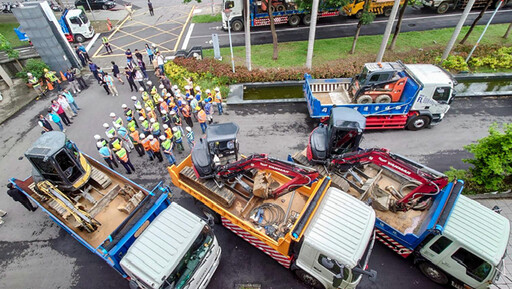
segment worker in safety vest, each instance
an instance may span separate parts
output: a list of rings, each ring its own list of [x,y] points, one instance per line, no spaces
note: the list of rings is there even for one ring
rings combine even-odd
[[[99,140],[96,144],[100,155],[105,161],[112,170],[114,170],[114,165],[117,169],[118,167],[118,165],[114,157],[112,152],[108,147],[107,145],[100,141]]]
[[[104,138],[101,138],[101,136],[97,134],[95,135],[94,136],[95,141],[96,139],[96,143],[101,143],[101,146],[97,146],[98,151],[101,147],[106,146],[108,145],[108,141]]]
[[[115,127],[117,131],[117,135],[120,137],[123,142],[123,145],[128,152],[131,152],[132,149],[134,149],[133,145],[129,137],[129,133],[127,129],[123,126],[116,124]]]
[[[159,122],[157,122],[155,118],[151,118],[150,120],[151,124],[150,131],[151,129],[152,135],[156,138],[158,138],[159,137],[161,132],[160,131],[160,126]]]
[[[127,126],[126,126],[129,131],[132,127],[134,128],[138,128],[137,122],[131,117],[127,117]]]
[[[117,125],[123,126],[124,125],[123,121],[121,117],[117,117],[115,113],[111,112],[113,113],[110,113],[110,117],[112,118],[112,122],[115,128],[116,124]]]
[[[187,126],[186,129],[187,132],[186,135],[187,142],[191,150],[192,150],[193,146],[194,148],[195,142],[195,138],[194,133],[192,129],[192,128]]]
[[[109,124],[108,123],[104,123],[103,126],[105,129],[105,133],[108,138],[110,134],[111,135],[116,136],[117,132],[116,132],[115,128],[111,128]]]
[[[149,108],[151,107],[146,107],[146,115],[147,119],[155,119],[157,118],[156,114],[153,109]]]
[[[132,143],[135,149],[138,153],[140,157],[144,156],[145,152],[144,148],[141,141],[139,132],[134,128],[130,128],[130,132],[129,136]]]
[[[167,125],[168,126],[172,125],[171,124],[171,119],[169,115],[169,114],[162,110],[161,113],[162,119],[162,123]]]
[[[215,87],[215,95],[214,100],[217,105],[219,115],[221,115],[223,114],[222,97],[219,87]]]
[[[140,117],[147,118],[146,113],[146,112],[145,108],[139,105],[136,106],[136,107],[138,115],[139,115],[139,120],[140,118]]]
[[[44,90],[38,79],[31,74],[32,73],[27,73],[28,78],[28,82],[36,92],[38,94],[37,98],[41,97],[42,96],[46,96],[44,92]]]
[[[129,153],[123,148],[118,144],[113,145],[115,149],[115,153],[119,161],[125,168],[127,172],[127,174],[131,174],[133,172],[131,171],[132,169],[134,173],[135,171],[135,169],[129,158]]]
[[[141,104],[140,100],[138,100],[137,96],[132,96],[131,99],[134,103],[134,108],[137,109],[138,109],[137,106],[142,106],[142,102]]]
[[[154,154],[150,146],[150,140],[148,135],[146,138],[146,135],[142,133],[141,135],[140,133],[140,141],[146,153],[148,154],[150,161],[153,161],[154,157]]]
[[[178,150],[179,148],[179,152],[180,154],[183,150],[184,152],[183,141],[183,135],[181,131],[176,127],[173,127],[172,132],[173,130],[173,135],[174,141],[177,146]]]
[[[191,115],[191,110],[189,105],[185,102],[183,102],[181,108],[181,113],[186,122],[188,126],[193,127],[193,123]]]
[[[168,138],[172,139],[173,137],[173,133],[171,128],[166,124],[163,125],[164,133],[165,137]]]
[[[160,144],[159,140],[152,135],[149,135],[149,144],[152,151],[155,157],[158,158],[159,162],[162,162],[163,160],[162,153],[161,155],[160,148]]]
[[[160,97],[158,100],[159,106],[159,108],[158,106],[160,112],[162,111],[166,111],[164,112],[167,113],[169,112],[169,108],[167,104],[164,100],[164,99]]]
[[[145,118],[141,116],[139,119],[141,123],[141,127],[144,134],[147,135],[151,134],[150,128],[150,124],[148,120]]]
[[[206,122],[207,120],[207,116],[204,110],[199,107],[196,108],[196,109],[198,112],[198,121],[200,124],[203,134],[206,132],[207,126]]]
[[[112,49],[110,43],[109,45],[109,41],[108,37],[104,36],[103,38],[102,36],[102,41],[107,53],[107,54],[111,54],[112,53]]]
[[[190,96],[189,98],[188,96],[189,103],[191,110],[193,116],[196,121],[198,121],[198,119],[197,115],[198,111],[196,109],[198,106],[198,102],[194,97]]]
[[[137,128],[138,128],[138,125],[134,117],[134,111],[125,104],[122,104],[122,107],[126,118],[130,117],[134,121]]]
[[[170,112],[171,120],[174,125],[174,127],[178,128],[182,133],[183,136],[184,132],[184,130],[183,132],[181,117],[173,110],[171,111]]]
[[[170,138],[167,138],[163,135],[160,136],[162,150],[163,150],[164,155],[168,160],[170,164],[171,165],[175,164],[176,160],[174,156],[172,151],[173,149],[173,143]]]
[[[213,108],[213,104],[211,100],[211,97],[209,97],[204,100],[204,110],[206,114],[208,122],[208,124],[212,124],[213,120],[213,116],[214,112]]]
[[[109,140],[109,148],[115,152],[117,150],[116,146],[118,143],[120,147],[123,147],[123,143],[122,139],[113,135],[110,135],[108,136]]]
[[[54,71],[49,71],[49,70],[45,68],[43,71],[44,71],[44,76],[47,80],[53,84],[53,86],[57,88],[57,92],[61,90],[60,81],[56,75],[56,72]]]

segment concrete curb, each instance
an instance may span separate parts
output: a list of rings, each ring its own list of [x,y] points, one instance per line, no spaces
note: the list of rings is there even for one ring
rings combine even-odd
[[[486,194],[468,195],[465,195],[468,197],[475,200],[490,199],[511,199],[512,197],[512,192],[507,192],[505,193],[498,193],[494,194],[490,193]]]

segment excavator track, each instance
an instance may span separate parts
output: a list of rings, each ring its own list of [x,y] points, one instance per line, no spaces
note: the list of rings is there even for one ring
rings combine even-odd
[[[231,207],[235,199],[235,194],[231,191],[225,187],[219,188],[214,180],[210,179],[206,180],[200,179],[197,178],[194,171],[191,167],[184,167],[180,172],[180,176],[184,181],[187,184],[196,190],[202,193],[207,195],[221,205],[227,208]]]
[[[112,180],[105,174],[101,171],[91,166],[91,168],[90,183],[92,180],[92,185],[98,187],[102,189],[106,189],[107,188],[112,184]]]
[[[292,159],[298,164],[310,167],[318,171],[321,176],[330,176],[332,181],[331,186],[335,187],[343,191],[348,192],[350,186],[348,182],[343,178],[335,172],[329,172],[325,166],[320,164],[311,163],[305,155],[305,151],[299,151],[292,156]]]

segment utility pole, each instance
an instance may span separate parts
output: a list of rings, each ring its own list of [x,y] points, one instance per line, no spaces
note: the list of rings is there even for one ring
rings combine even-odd
[[[377,56],[376,62],[382,62],[382,59],[384,55],[387,45],[391,32],[396,16],[398,9],[400,5],[400,0],[394,0],[394,3],[392,9],[391,14],[389,17],[385,30],[381,44],[380,49]]]
[[[313,0],[312,7],[311,18],[308,45],[306,64],[306,68],[311,69],[312,67],[312,59],[313,55],[315,38],[316,30],[317,18],[318,12],[319,0]]]
[[[447,46],[442,56],[441,61],[442,63],[448,57],[451,52],[461,30],[474,4],[475,0],[469,0],[457,25]]]
[[[246,59],[246,66],[248,70],[248,71],[252,71],[252,66],[251,57],[252,59],[251,51],[251,47],[250,26],[251,26],[250,19],[250,0],[244,0],[245,5],[244,9],[245,15],[245,39]]]

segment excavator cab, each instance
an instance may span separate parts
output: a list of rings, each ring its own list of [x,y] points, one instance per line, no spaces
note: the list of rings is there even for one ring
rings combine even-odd
[[[215,172],[215,168],[220,165],[235,161],[238,161],[239,149],[237,138],[237,134],[239,130],[238,124],[230,123],[223,123],[208,126],[206,132],[206,137],[199,140],[194,147],[191,153],[192,160],[196,174],[200,178],[210,178]]]
[[[312,131],[310,136],[307,151],[307,157],[309,161],[318,162],[322,163],[334,155],[340,155],[348,152],[352,152],[358,150],[366,124],[366,118],[354,109],[343,107],[334,107],[331,111],[328,125],[322,124]]]
[[[47,180],[56,185],[63,191],[76,191],[88,182],[91,174],[91,167],[85,158],[80,152],[74,143],[67,139],[65,133],[54,131],[43,134],[25,153],[25,157],[31,162],[33,169],[32,175],[35,183]]]

